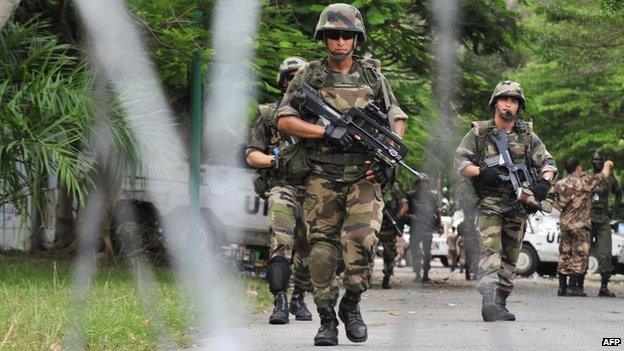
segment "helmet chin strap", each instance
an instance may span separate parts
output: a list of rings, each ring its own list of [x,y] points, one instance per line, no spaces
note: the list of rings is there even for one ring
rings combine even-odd
[[[516,119],[516,115],[515,117],[513,114],[506,112],[502,113],[501,112],[500,116],[503,120],[507,121],[511,121],[515,119]]]

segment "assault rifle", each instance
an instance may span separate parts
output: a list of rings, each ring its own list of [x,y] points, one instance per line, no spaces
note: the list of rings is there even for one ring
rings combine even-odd
[[[409,150],[401,138],[389,129],[389,117],[371,102],[363,109],[351,108],[343,114],[335,108],[324,101],[316,90],[306,83],[303,83],[294,102],[302,111],[319,117],[325,125],[333,125],[343,127],[352,135],[357,135],[359,138],[358,142],[370,153],[375,160],[393,168],[400,165],[416,176],[420,178],[421,174],[407,165],[403,160]],[[374,133],[355,123],[362,120],[378,133],[384,135],[388,140],[380,140]]]
[[[392,215],[388,210],[385,206],[382,212],[384,218],[389,221],[389,222],[395,230],[397,234],[397,236],[402,236],[402,234],[403,234],[398,225],[396,221]]]
[[[501,166],[507,169],[509,175],[499,175],[500,179],[504,181],[510,181],[516,194],[517,200],[509,206],[501,210],[501,214],[505,214],[514,211],[524,214],[529,213],[533,213],[540,209],[550,213],[551,207],[544,203],[536,200],[531,190],[536,184],[537,180],[537,176],[534,170],[529,168],[524,164],[515,164],[510,154],[508,138],[505,130],[500,129],[489,134],[489,138],[495,145],[500,154],[486,159],[485,158],[484,163],[486,167],[492,167]]]

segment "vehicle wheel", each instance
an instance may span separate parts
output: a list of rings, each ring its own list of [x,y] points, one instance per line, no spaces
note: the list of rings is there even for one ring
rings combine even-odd
[[[449,267],[449,262],[447,257],[440,257],[440,260],[443,266],[445,267]]]
[[[224,228],[218,220],[211,212],[202,211],[199,226],[199,232],[193,239],[197,241],[191,244],[194,246],[209,250],[211,252],[216,253],[224,243]],[[176,240],[168,244],[172,245],[176,245],[182,248],[190,244],[189,240],[193,240],[189,231],[189,216],[188,209],[184,208],[180,208],[173,211],[166,217],[169,224],[169,228],[173,230],[173,235],[168,236],[169,240]]]
[[[598,268],[598,262],[597,258],[592,255],[590,255],[588,261],[588,265],[587,274],[593,274],[597,272]]]
[[[519,253],[518,258],[516,265],[516,274],[527,277],[531,275],[536,271],[539,264],[539,258],[534,248],[530,245],[523,243]]]

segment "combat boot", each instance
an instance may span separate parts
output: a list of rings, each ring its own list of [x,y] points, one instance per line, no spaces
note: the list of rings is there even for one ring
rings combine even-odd
[[[496,318],[497,320],[508,321],[515,321],[516,319],[515,315],[509,311],[506,307],[506,300],[510,293],[499,289],[497,289],[495,296],[495,303],[499,308],[500,310]]]
[[[496,287],[491,285],[487,285],[478,289],[482,296],[482,306],[481,311],[482,317],[485,322],[489,322],[496,321],[498,316],[501,312],[501,308],[496,304],[495,299],[496,291]]]
[[[382,281],[382,289],[391,289],[392,287],[390,281],[390,279],[391,275],[387,274],[385,274]]]
[[[295,288],[291,299],[290,304],[289,312],[294,315],[296,320],[301,321],[312,321],[312,314],[308,309],[304,301],[304,296],[305,292],[296,288]]]
[[[274,303],[274,309],[269,319],[269,324],[277,324],[277,325],[289,323],[289,317],[287,296],[286,291],[281,291],[275,294]]]
[[[609,273],[601,273],[601,286],[599,291],[598,296],[605,297],[615,297],[615,294],[608,289],[608,282],[610,277]]]
[[[423,270],[423,273],[421,281],[424,283],[429,282],[431,281],[428,274],[428,270]]]
[[[568,296],[566,292],[568,284],[567,282],[568,276],[568,275],[563,274],[559,274],[559,288],[557,292],[557,295],[560,296]]]
[[[568,286],[566,290],[566,295],[569,296],[574,296],[585,297],[587,296],[584,292],[582,287],[580,286],[581,282],[582,276],[577,274],[572,274],[574,275],[570,275],[570,280]]]
[[[339,306],[338,315],[340,319],[345,325],[346,334],[348,339],[353,342],[363,342],[367,340],[367,327],[362,318],[359,307],[360,297],[361,294],[347,290],[340,302]]]
[[[317,310],[319,314],[321,325],[314,339],[314,346],[336,346],[338,343],[338,321],[336,318],[336,314],[333,308],[318,308]]]

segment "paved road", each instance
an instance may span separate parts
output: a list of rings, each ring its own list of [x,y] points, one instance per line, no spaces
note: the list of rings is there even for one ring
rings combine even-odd
[[[556,297],[557,281],[551,278],[519,278],[516,291],[508,300],[509,307],[517,316],[517,322],[503,322],[485,323],[480,318],[480,297],[474,289],[472,282],[465,281],[459,273],[449,274],[448,269],[440,267],[432,269],[433,282],[425,285],[414,283],[410,268],[397,268],[393,290],[382,290],[379,286],[381,277],[379,261],[375,271],[375,287],[366,293],[361,304],[364,318],[369,327],[369,338],[367,342],[358,344],[349,342],[344,333],[343,325],[339,326],[339,346],[329,349],[338,350],[505,350],[602,350],[602,337],[618,337],[624,339],[624,283],[611,284],[618,297],[614,299],[591,297],[586,298]],[[315,314],[313,322],[297,322],[292,319],[289,324],[281,326],[268,325],[269,311],[248,317],[250,322],[246,328],[253,350],[310,350],[319,348],[312,345],[319,321]],[[593,280],[586,283],[586,289],[590,296],[596,296],[600,282]],[[308,295],[308,306],[314,306]],[[624,346],[610,348],[624,350]]]

